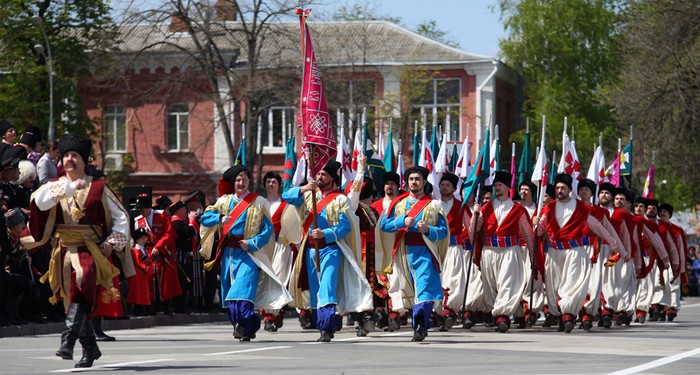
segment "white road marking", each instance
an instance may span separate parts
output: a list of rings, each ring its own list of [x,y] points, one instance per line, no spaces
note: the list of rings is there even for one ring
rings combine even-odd
[[[364,337],[355,337],[340,339],[335,339],[332,341],[338,342],[349,341],[362,340],[370,338],[366,336],[362,336]]]
[[[608,375],[622,375],[633,374],[649,370],[658,367],[681,360],[690,357],[700,354],[700,347],[695,349],[687,352],[677,354],[672,356],[666,357],[653,361],[637,366],[611,373]]]
[[[408,332],[406,331],[404,332],[391,333],[380,335],[383,337],[391,337],[409,335],[414,333],[412,332]]]
[[[233,354],[246,353],[262,351],[268,350],[279,349],[291,348],[291,346],[275,346],[271,347],[266,347],[254,348],[242,350],[232,351],[214,353],[210,353],[202,354],[206,356],[226,355]]]
[[[76,368],[57,370],[51,371],[54,373],[65,373],[74,372],[89,371],[94,370],[100,368],[106,368],[123,367],[143,364],[163,362],[167,361],[171,361],[174,359],[156,359],[154,360],[149,360],[128,362],[116,363],[97,366],[92,367],[88,368]]]

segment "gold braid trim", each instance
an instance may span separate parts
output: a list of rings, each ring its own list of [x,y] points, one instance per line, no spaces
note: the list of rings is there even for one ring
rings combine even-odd
[[[54,237],[52,253],[48,271],[44,274],[40,280],[43,284],[48,279],[51,289],[55,295],[48,300],[54,304],[58,301],[56,295],[66,299],[67,295],[66,286],[61,284],[61,250],[62,246],[86,246],[93,258],[96,268],[96,284],[108,290],[113,289],[112,278],[119,275],[119,269],[113,266],[104,255],[101,250],[96,244],[95,234],[87,226],[83,229],[64,229],[59,226]],[[74,228],[78,226],[73,225]]]

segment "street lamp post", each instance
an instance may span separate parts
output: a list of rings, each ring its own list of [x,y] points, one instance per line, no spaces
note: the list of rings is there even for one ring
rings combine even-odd
[[[32,18],[34,23],[38,24],[45,40],[47,55],[44,54],[44,48],[42,45],[38,44],[34,47],[37,52],[44,57],[48,64],[49,85],[50,97],[50,102],[49,104],[50,108],[49,121],[48,138],[49,142],[55,139],[54,107],[53,71],[53,61],[50,44],[41,17],[36,16]]]

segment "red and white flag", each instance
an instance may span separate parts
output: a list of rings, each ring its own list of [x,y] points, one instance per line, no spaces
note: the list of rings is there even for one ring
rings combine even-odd
[[[543,203],[544,195],[547,185],[549,181],[549,167],[546,154],[545,147],[545,141],[543,136],[534,168],[531,180],[535,185],[539,186],[538,195],[538,212],[541,212],[541,208]]]
[[[342,180],[341,183],[343,186],[346,182],[354,180],[356,173],[354,169],[352,169],[352,157],[349,150],[349,146],[346,137],[345,139],[344,129],[340,127],[340,138],[341,148],[337,154],[336,159],[341,165],[341,176]]]
[[[400,181],[399,185],[399,189],[402,190],[406,190],[405,182],[404,178],[405,170],[404,162],[402,153],[400,152],[399,151],[397,162],[397,167],[396,172],[399,176]]]
[[[300,124],[302,128],[302,141],[304,145],[313,151],[313,165],[310,165],[310,170],[313,176],[321,170],[329,160],[333,160],[337,152],[337,144],[334,136],[321,79],[321,74],[317,64],[308,27],[304,21],[309,11],[298,10],[303,39],[302,43],[304,58],[304,66],[302,79]]]
[[[471,168],[470,161],[470,154],[469,150],[470,146],[468,137],[466,137],[462,145],[459,158],[456,164],[455,170],[455,174],[461,179],[460,186],[462,181],[466,180]]]
[[[433,199],[440,199],[440,195],[439,188],[437,181],[436,171],[434,158],[431,151],[430,145],[427,141],[426,132],[425,128],[423,128],[422,133],[421,150],[421,154],[419,162],[419,165],[424,167],[428,169],[430,173],[429,173],[427,181],[431,183],[433,188],[432,195]]]

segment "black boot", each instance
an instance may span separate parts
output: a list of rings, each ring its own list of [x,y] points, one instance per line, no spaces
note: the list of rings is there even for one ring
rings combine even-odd
[[[94,361],[100,358],[102,353],[100,351],[97,345],[94,328],[91,320],[86,320],[80,335],[79,340],[82,346],[83,350],[82,358],[80,360],[75,366],[77,368],[85,368],[92,367]]]
[[[65,320],[65,325],[61,339],[61,345],[58,351],[56,352],[56,356],[69,360],[73,359],[73,354],[75,343],[83,326],[84,320],[85,322],[86,313],[85,309],[79,304],[70,304],[67,310]]]
[[[103,317],[99,316],[94,318],[93,317],[92,321],[97,341],[115,341],[117,340],[113,337],[108,335],[102,330],[102,325]]]

